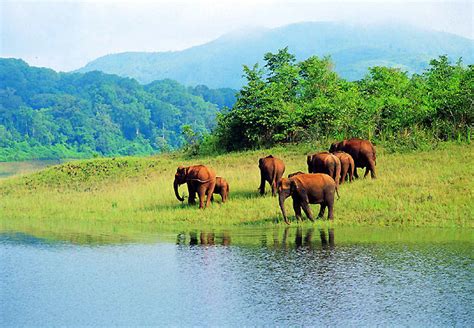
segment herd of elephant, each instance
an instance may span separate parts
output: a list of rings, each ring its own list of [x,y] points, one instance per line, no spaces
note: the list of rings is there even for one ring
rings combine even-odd
[[[297,220],[301,220],[301,208],[312,222],[314,217],[309,204],[320,204],[319,218],[323,218],[326,208],[328,208],[328,219],[333,220],[333,212],[335,195],[339,196],[338,190],[339,184],[343,184],[346,179],[351,183],[354,177],[358,179],[357,168],[366,168],[364,178],[370,173],[372,178],[376,178],[375,168],[376,164],[376,150],[371,141],[355,138],[331,144],[329,151],[320,152],[307,156],[308,174],[301,171],[289,174],[287,179],[282,177],[285,171],[285,165],[282,160],[271,155],[259,159],[259,166],[261,177],[261,181],[259,189],[260,194],[264,195],[266,181],[270,184],[273,196],[279,195],[279,203],[285,223],[289,224],[284,204],[285,200],[291,196],[293,200],[293,206]],[[175,175],[174,184],[174,189],[177,199],[182,202],[184,198],[179,195],[178,189],[181,184],[187,184],[189,194],[188,199],[189,204],[195,204],[197,193],[199,200],[199,208],[204,208],[204,202],[206,198],[206,208],[213,199],[213,194],[220,194],[223,204],[229,197],[229,185],[223,177],[217,177],[213,170],[203,165],[196,165],[187,167],[179,166]]]

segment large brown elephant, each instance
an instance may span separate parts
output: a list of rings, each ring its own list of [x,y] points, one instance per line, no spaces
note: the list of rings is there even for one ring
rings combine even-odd
[[[365,171],[364,177],[366,177],[370,171],[372,179],[376,179],[376,173],[375,169],[376,163],[376,151],[374,146],[370,141],[357,138],[351,138],[353,139],[345,140],[332,144],[329,150],[331,152],[339,151],[343,151],[351,155],[354,161],[355,165],[354,176],[358,179],[357,167],[366,168],[366,173]]]
[[[282,160],[275,157],[271,155],[259,159],[259,165],[261,176],[261,181],[259,189],[262,196],[265,192],[265,184],[266,180],[270,185],[272,190],[272,195],[276,197],[277,184],[281,179],[283,175],[285,170],[285,166]]]
[[[338,186],[340,180],[341,172],[341,163],[338,157],[328,152],[322,152],[311,155],[307,156],[308,173],[325,173],[332,177]]]
[[[282,178],[278,185],[279,202],[283,217],[284,217],[285,223],[289,224],[284,205],[285,199],[291,196],[293,200],[293,206],[297,220],[301,220],[301,207],[308,218],[312,221],[314,221],[314,217],[309,204],[321,204],[320,212],[317,216],[323,218],[326,207],[328,207],[328,219],[333,220],[333,211],[335,195],[337,192],[337,187],[333,178],[326,174],[317,173],[315,174],[299,174],[295,175],[290,178]]]
[[[213,194],[218,194],[221,196],[222,202],[223,203],[225,203],[227,201],[229,193],[229,185],[227,181],[224,178],[220,177],[216,177],[216,182]],[[211,201],[213,201],[213,195],[211,198]]]
[[[348,176],[349,182],[352,182],[355,168],[355,164],[353,159],[351,155],[345,152],[341,151],[337,151],[332,154],[334,155],[339,158],[339,159],[341,163],[341,169],[340,184],[343,184],[347,176]]]
[[[195,204],[196,193],[198,194],[199,200],[199,208],[204,208],[204,199],[207,195],[206,202],[206,207],[209,207],[216,182],[216,175],[213,170],[203,165],[196,165],[187,167],[179,166],[175,175],[174,184],[174,189],[176,197],[180,202],[184,201],[184,198],[179,195],[178,189],[179,185],[186,183],[188,187],[189,196],[188,201],[189,204]]]

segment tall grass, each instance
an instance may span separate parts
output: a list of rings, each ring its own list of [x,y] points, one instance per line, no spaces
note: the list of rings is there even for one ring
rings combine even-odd
[[[145,225],[164,230],[219,228],[251,225],[266,227],[276,225],[284,226],[276,197],[271,197],[267,183],[267,195],[259,196],[257,189],[259,182],[258,158],[270,154],[282,158],[286,164],[286,174],[299,170],[306,171],[305,154],[311,151],[323,150],[300,145],[284,148],[228,154],[215,157],[188,158],[178,154],[141,158],[130,157],[126,158],[83,160],[52,167],[29,175],[7,179],[0,182],[0,229],[5,230],[14,230],[19,227],[60,226],[81,229],[92,229],[96,226],[134,226]],[[473,227],[474,209],[473,201],[474,179],[474,147],[469,145],[446,144],[436,150],[404,154],[397,153],[389,154],[379,148],[377,161],[378,179],[360,179],[350,184],[345,182],[340,188],[341,199],[335,203],[335,219],[331,225],[348,226],[360,225],[381,226]],[[209,209],[200,210],[195,206],[180,203],[174,196],[172,184],[176,166],[198,164],[213,166],[219,176],[225,177],[230,185],[230,200],[222,205],[219,195]],[[290,198],[286,203],[288,213],[294,215]],[[188,194],[185,185],[180,187],[180,193]],[[319,205],[313,205],[316,213]]]

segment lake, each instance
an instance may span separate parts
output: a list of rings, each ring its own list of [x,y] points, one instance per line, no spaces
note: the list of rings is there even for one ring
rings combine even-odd
[[[114,325],[233,326],[296,326],[472,326],[474,311],[473,247],[471,230],[379,228],[299,227],[267,229],[251,227],[239,230],[158,232],[135,235],[100,235],[6,231],[0,234],[0,326],[110,326]]]
[[[64,162],[67,160],[31,160],[27,161],[7,162],[0,162],[0,179],[8,178],[17,175],[30,173],[38,171],[46,167],[59,164]]]

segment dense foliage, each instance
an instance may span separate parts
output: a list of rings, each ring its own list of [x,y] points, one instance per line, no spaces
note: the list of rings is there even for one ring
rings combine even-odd
[[[0,59],[0,160],[15,160],[40,158],[90,157],[96,155],[116,155],[147,154],[176,148],[181,146],[185,141],[183,130],[190,129],[196,133],[207,133],[214,125],[218,106],[232,105],[232,90],[212,90],[202,86],[191,89],[187,88],[172,80],[156,81],[144,86],[132,79],[105,74],[100,72],[80,73],[58,73],[49,69],[31,67],[21,60],[9,59]]]
[[[232,107],[236,100],[236,96],[237,90],[229,88],[225,88],[211,89],[204,85],[198,85],[194,87],[188,87],[188,90],[191,94],[202,97],[206,101],[215,104],[221,109],[225,107]]]
[[[354,82],[345,81],[333,71],[333,65],[329,57],[319,58],[315,56],[299,62],[285,48],[275,53],[267,53],[264,58],[265,64],[262,68],[257,64],[252,67],[243,66],[247,83],[240,91],[233,109],[221,113],[218,117],[218,126],[211,141],[225,150],[234,150],[259,147],[266,147],[279,143],[283,143],[327,139],[341,139],[349,137],[367,138],[387,144],[390,148],[403,147],[419,148],[424,144],[431,144],[438,140],[469,139],[474,123],[473,97],[474,93],[474,65],[464,66],[460,60],[455,64],[451,64],[445,55],[430,61],[428,68],[421,74],[408,75],[408,73],[395,68],[373,67],[362,80]]]

